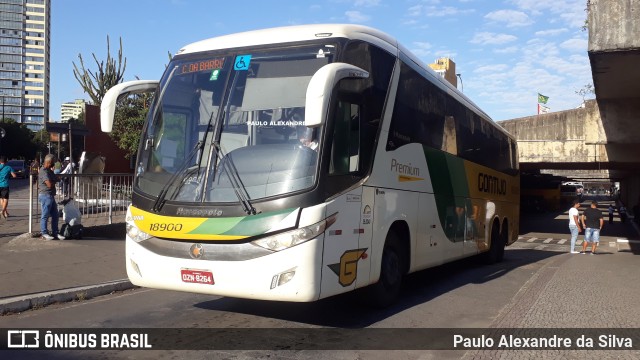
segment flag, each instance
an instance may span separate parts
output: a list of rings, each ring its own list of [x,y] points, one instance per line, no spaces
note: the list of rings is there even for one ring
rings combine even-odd
[[[548,96],[545,96],[539,93],[538,94],[538,103],[546,104],[549,98]]]
[[[543,114],[548,113],[550,112],[550,108],[540,104],[538,104],[538,114]]]

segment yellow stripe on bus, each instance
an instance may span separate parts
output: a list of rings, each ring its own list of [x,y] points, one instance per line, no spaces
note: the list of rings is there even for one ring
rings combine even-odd
[[[404,175],[399,175],[398,177],[398,181],[401,182],[417,181],[421,181],[425,179],[423,178],[416,177]]]

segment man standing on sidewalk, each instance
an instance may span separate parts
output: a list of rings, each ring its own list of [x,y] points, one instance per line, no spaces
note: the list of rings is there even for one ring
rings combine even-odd
[[[573,201],[573,205],[569,211],[569,227],[571,234],[571,245],[570,252],[573,254],[579,253],[575,249],[575,244],[578,236],[581,230],[580,225],[578,208],[580,207],[580,202],[577,198]]]
[[[43,165],[38,174],[38,198],[41,205],[41,219],[40,223],[41,227],[42,238],[46,240],[64,240],[64,238],[58,236],[58,208],[55,200],[56,188],[56,182],[58,182],[58,178],[53,171],[55,156],[51,154],[45,156]],[[48,217],[51,217],[51,234],[47,230]]]
[[[603,217],[601,211],[597,209],[597,202],[592,200],[590,208],[586,209],[583,214],[582,219],[582,224],[585,229],[585,241],[583,242],[581,254],[585,254],[587,247],[587,242],[590,242],[592,244],[591,251],[591,255],[595,255],[596,248],[599,241],[600,231],[602,229],[604,222]]]

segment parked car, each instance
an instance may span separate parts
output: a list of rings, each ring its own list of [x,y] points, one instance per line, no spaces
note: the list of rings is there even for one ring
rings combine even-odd
[[[12,167],[13,171],[16,175],[18,177],[23,179],[29,176],[29,170],[25,161],[23,160],[8,160],[7,165]]]

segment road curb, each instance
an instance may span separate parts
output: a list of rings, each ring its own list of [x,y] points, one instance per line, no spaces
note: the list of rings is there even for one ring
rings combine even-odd
[[[123,279],[103,283],[95,285],[76,287],[53,291],[30,294],[3,299],[0,299],[0,315],[25,311],[30,309],[43,307],[55,303],[60,303],[74,301],[85,300],[117,291],[121,291],[137,287],[127,280]]]

